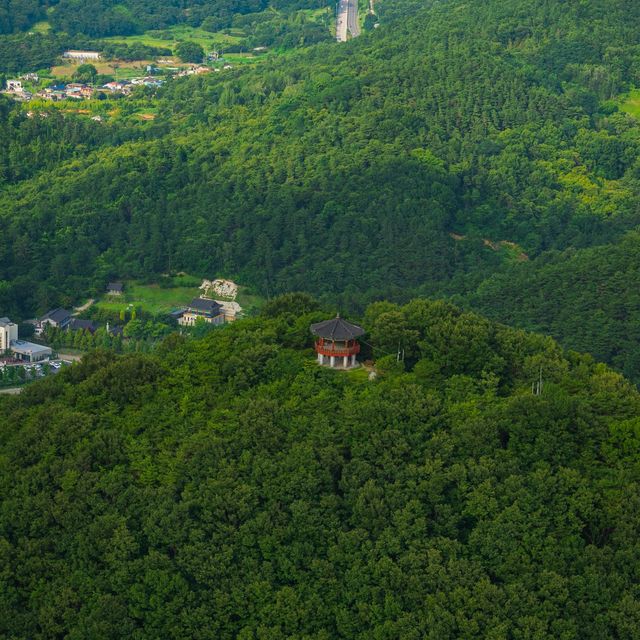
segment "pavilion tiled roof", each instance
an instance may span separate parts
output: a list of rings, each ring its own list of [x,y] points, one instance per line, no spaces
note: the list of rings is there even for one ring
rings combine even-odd
[[[311,332],[315,335],[322,338],[331,340],[340,341],[352,340],[364,334],[365,330],[361,327],[355,324],[349,322],[337,316],[336,318],[311,325]]]

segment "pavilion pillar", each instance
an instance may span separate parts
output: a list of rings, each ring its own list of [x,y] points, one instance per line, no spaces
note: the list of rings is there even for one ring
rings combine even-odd
[[[351,366],[355,366],[356,364],[356,354],[352,354],[351,359]]]
[[[321,366],[323,363],[323,355],[320,353],[318,353],[318,362]]]
[[[335,367],[335,356],[332,355],[330,358],[330,365],[332,368]]]
[[[349,356],[347,355],[348,356],[344,356],[343,361],[343,366],[346,368],[350,367],[349,366]]]

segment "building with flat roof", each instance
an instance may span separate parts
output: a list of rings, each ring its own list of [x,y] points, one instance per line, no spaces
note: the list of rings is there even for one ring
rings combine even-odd
[[[52,349],[48,347],[41,345],[21,340],[15,340],[11,342],[10,349],[14,355],[15,358],[26,362],[38,362],[49,359],[52,355]]]
[[[101,60],[101,53],[96,51],[76,50],[69,50],[63,53],[63,57],[68,59],[85,61],[86,60]]]
[[[0,320],[0,354],[4,353],[10,349],[11,342],[18,339],[18,325],[14,323],[7,317],[2,317]]]

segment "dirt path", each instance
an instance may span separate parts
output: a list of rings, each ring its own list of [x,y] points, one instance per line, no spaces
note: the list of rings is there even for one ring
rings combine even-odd
[[[72,315],[76,316],[82,313],[87,310],[95,303],[95,299],[89,299],[86,303],[78,307],[74,307],[74,312]]]
[[[26,386],[20,386],[22,387],[4,388],[0,389],[0,395],[16,395],[22,392],[25,387]]]
[[[82,353],[72,353],[61,351],[57,351],[59,359],[63,360],[76,362],[80,361],[84,354]]]

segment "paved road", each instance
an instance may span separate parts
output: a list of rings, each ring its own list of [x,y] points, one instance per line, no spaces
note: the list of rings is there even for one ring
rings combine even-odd
[[[360,30],[358,18],[358,0],[348,0],[348,10],[347,25],[348,29],[353,37],[358,37],[360,34]]]
[[[348,36],[349,31],[352,37],[356,37],[360,35],[360,29],[358,21],[358,0],[339,0],[338,5],[336,31],[336,37],[339,42],[343,42],[347,40]]]
[[[349,0],[339,0],[337,13],[336,34],[336,38],[339,42],[343,42],[347,40],[347,26],[348,12]]]

